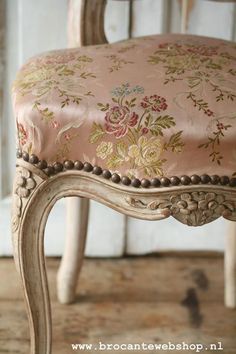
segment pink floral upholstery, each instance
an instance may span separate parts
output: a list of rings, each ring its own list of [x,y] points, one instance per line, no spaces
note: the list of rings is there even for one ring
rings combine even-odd
[[[49,52],[33,58],[26,63],[19,72],[13,88],[14,109],[17,121],[19,144],[22,150],[35,154],[50,163],[67,159],[87,161],[128,176],[144,177],[200,174],[204,173],[233,176],[236,169],[236,45],[231,42],[204,37],[185,35],[156,35],[122,42],[115,44]]]

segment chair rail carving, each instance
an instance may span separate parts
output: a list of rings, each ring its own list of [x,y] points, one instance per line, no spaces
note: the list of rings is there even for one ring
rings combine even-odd
[[[43,189],[47,188],[47,198],[58,198],[76,195],[95,200],[127,215],[142,219],[151,220],[158,220],[167,218],[171,216],[183,223],[192,226],[199,226],[210,222],[222,216],[227,219],[236,221],[236,189],[229,186],[211,185],[194,185],[170,187],[162,188],[158,190],[153,188],[147,189],[137,189],[130,186],[123,186],[112,182],[94,174],[79,170],[67,170],[51,176],[50,177],[39,168],[19,158],[14,188],[14,201],[12,219],[12,229],[14,233],[18,229],[20,220],[22,218],[23,210],[28,203],[28,199],[34,199],[40,197],[46,191]],[[44,181],[44,186],[41,192],[40,187]],[[55,192],[58,187],[58,193]]]
[[[236,212],[236,201],[227,197],[222,193],[218,193],[207,191],[195,191],[187,193],[185,192],[174,194],[170,193],[167,198],[160,198],[145,202],[144,200],[131,197],[125,199],[128,204],[134,207],[142,209],[147,209],[151,211],[155,211],[157,210],[166,217],[171,216],[183,223],[190,226],[200,226],[210,222],[222,216],[226,218],[232,217]]]

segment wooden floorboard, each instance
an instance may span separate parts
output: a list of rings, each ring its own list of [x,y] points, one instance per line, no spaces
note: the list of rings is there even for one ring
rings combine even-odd
[[[85,260],[78,288],[78,294],[76,303],[69,306],[58,304],[56,297],[56,273],[59,263],[59,259],[48,259],[47,262],[53,313],[53,354],[66,354],[77,353],[83,351],[72,351],[71,343],[92,343],[96,344],[100,341],[106,343],[166,343],[170,341],[174,343],[201,343],[207,346],[212,343],[222,342],[224,349],[221,353],[230,354],[236,354],[236,311],[226,309],[223,304],[223,258],[219,256],[200,256],[196,257],[185,255],[183,257],[167,255],[160,257],[147,257],[106,260]],[[12,259],[0,259],[0,354],[29,354],[29,343],[28,324],[20,284]],[[126,351],[130,353],[157,353],[157,351]],[[158,351],[158,353],[174,353],[174,351]],[[180,353],[195,353],[191,351],[175,351]],[[121,351],[106,351],[110,353],[121,353]],[[208,352],[217,353],[209,350]]]

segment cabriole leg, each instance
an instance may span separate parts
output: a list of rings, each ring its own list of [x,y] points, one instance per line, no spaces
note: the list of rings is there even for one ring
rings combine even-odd
[[[66,227],[67,225],[65,248],[64,253],[58,273],[57,281],[58,291],[58,298],[61,303],[72,303],[75,299],[75,295],[77,282],[81,269],[83,260],[86,241],[87,230],[89,210],[89,200],[85,198],[71,197],[67,199],[67,216]]]
[[[236,222],[229,221],[228,229],[226,237],[225,260],[225,305],[230,308],[236,308]]]
[[[42,181],[40,177],[33,175],[33,173],[22,167],[17,167],[13,196],[12,225],[14,251],[14,255],[17,268],[20,274],[27,308],[30,328],[31,354],[51,354],[51,313],[48,288],[44,254],[44,229],[47,216],[45,215],[46,199],[41,201],[41,206],[37,206],[36,199],[32,198],[33,192]],[[37,198],[40,199],[40,192]]]

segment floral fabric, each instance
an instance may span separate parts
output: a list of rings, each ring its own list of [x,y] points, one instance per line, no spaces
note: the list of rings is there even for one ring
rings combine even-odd
[[[17,121],[18,143],[21,148],[51,163],[68,159],[87,161],[123,175],[140,178],[145,177],[200,174],[204,173],[234,176],[236,169],[236,45],[231,42],[204,37],[185,35],[155,35],[112,44],[49,52],[30,59],[20,70],[13,87],[13,95],[14,109]]]

